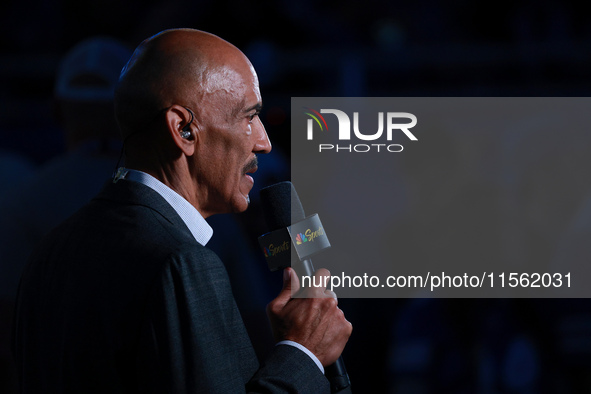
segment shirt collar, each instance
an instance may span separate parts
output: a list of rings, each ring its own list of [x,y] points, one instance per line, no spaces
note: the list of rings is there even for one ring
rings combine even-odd
[[[190,231],[197,242],[204,246],[211,238],[213,234],[213,230],[196,208],[176,192],[154,177],[146,173],[137,170],[127,169],[123,167],[119,168],[113,182],[123,179],[140,183],[151,188],[166,200],[178,214]]]

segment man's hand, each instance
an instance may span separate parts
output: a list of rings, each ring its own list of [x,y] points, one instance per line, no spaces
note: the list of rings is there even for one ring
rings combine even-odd
[[[267,312],[276,341],[289,340],[299,343],[312,352],[324,366],[332,365],[341,354],[352,331],[352,324],[345,319],[344,313],[337,306],[338,302],[335,293],[323,287],[315,287],[300,289],[299,279],[292,268],[285,268],[284,273],[284,279],[283,288],[279,294],[267,307]],[[323,277],[331,274],[325,269],[321,269],[315,272],[315,277]],[[301,290],[305,298],[292,298],[291,294]]]

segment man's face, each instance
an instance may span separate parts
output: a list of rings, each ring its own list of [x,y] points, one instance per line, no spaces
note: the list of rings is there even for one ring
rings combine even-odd
[[[219,74],[207,78],[214,83],[208,83],[205,95],[199,100],[200,106],[194,109],[198,126],[194,174],[198,185],[199,202],[202,215],[207,216],[218,213],[231,212],[242,212],[248,207],[249,201],[248,194],[253,187],[254,181],[250,174],[256,171],[256,153],[268,153],[272,149],[268,137],[258,115],[262,104],[257,77],[251,65],[245,63],[244,67],[239,67],[235,69],[225,68],[215,71]]]

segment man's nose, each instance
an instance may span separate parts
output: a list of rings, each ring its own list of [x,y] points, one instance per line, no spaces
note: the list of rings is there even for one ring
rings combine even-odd
[[[271,151],[272,147],[264,126],[261,121],[257,116],[255,124],[255,136],[256,140],[253,152],[258,153],[268,153]]]

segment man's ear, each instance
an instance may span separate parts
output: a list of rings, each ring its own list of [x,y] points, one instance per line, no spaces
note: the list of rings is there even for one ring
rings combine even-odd
[[[193,114],[187,109],[179,105],[173,105],[166,110],[166,123],[168,131],[175,145],[187,156],[191,156],[195,153],[196,136],[197,128],[193,121],[194,119]]]

